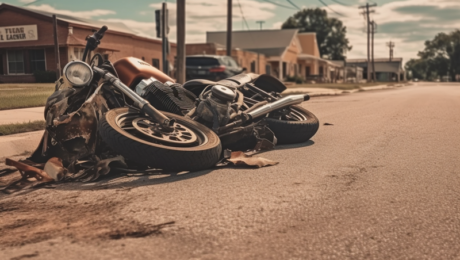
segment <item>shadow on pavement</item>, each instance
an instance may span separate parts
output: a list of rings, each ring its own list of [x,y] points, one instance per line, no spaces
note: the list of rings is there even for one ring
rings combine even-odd
[[[95,182],[90,182],[86,183],[80,182],[69,182],[56,185],[55,189],[60,190],[90,190],[113,189],[120,189],[118,188],[128,189],[138,187],[156,185],[175,182],[203,176],[218,168],[212,168],[210,169],[193,172],[165,172],[159,171],[152,174],[144,173],[132,173],[128,174],[124,173],[110,173],[110,176],[106,177]]]

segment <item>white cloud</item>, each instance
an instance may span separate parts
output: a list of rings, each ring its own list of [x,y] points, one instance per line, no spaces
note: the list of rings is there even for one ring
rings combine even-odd
[[[272,28],[273,29],[281,29],[281,27],[284,22],[282,21],[277,22],[273,23]]]
[[[52,13],[56,13],[66,15],[84,18],[92,18],[107,15],[116,14],[116,12],[112,10],[98,9],[93,10],[89,11],[80,11],[62,10],[56,9],[53,7],[47,4],[43,4],[41,5],[32,5],[27,7],[29,8]]]

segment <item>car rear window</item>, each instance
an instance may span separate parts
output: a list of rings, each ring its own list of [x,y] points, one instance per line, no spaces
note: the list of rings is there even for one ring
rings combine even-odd
[[[197,57],[190,57],[186,58],[186,66],[218,66],[220,65],[219,61],[215,58]]]

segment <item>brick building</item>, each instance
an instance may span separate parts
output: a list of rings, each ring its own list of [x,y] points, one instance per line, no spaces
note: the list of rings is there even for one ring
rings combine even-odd
[[[35,82],[34,71],[54,71],[57,67],[54,45],[52,17],[51,13],[5,4],[0,4],[0,83],[27,82]],[[161,40],[154,39],[140,36],[121,23],[101,22],[64,15],[56,14],[57,18],[61,70],[71,60],[81,59],[86,42],[84,38],[105,25],[109,28],[96,51],[113,62],[124,57],[131,56],[139,58],[161,69],[162,68],[161,59]],[[176,45],[172,43],[168,59],[170,64],[174,64],[174,58],[176,54]]]

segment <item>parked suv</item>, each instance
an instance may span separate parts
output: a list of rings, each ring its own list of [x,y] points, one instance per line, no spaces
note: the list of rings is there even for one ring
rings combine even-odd
[[[192,55],[186,57],[186,80],[197,79],[206,79],[214,81],[218,81],[241,73],[247,69],[245,69],[240,67],[234,59],[228,56],[210,55]]]

